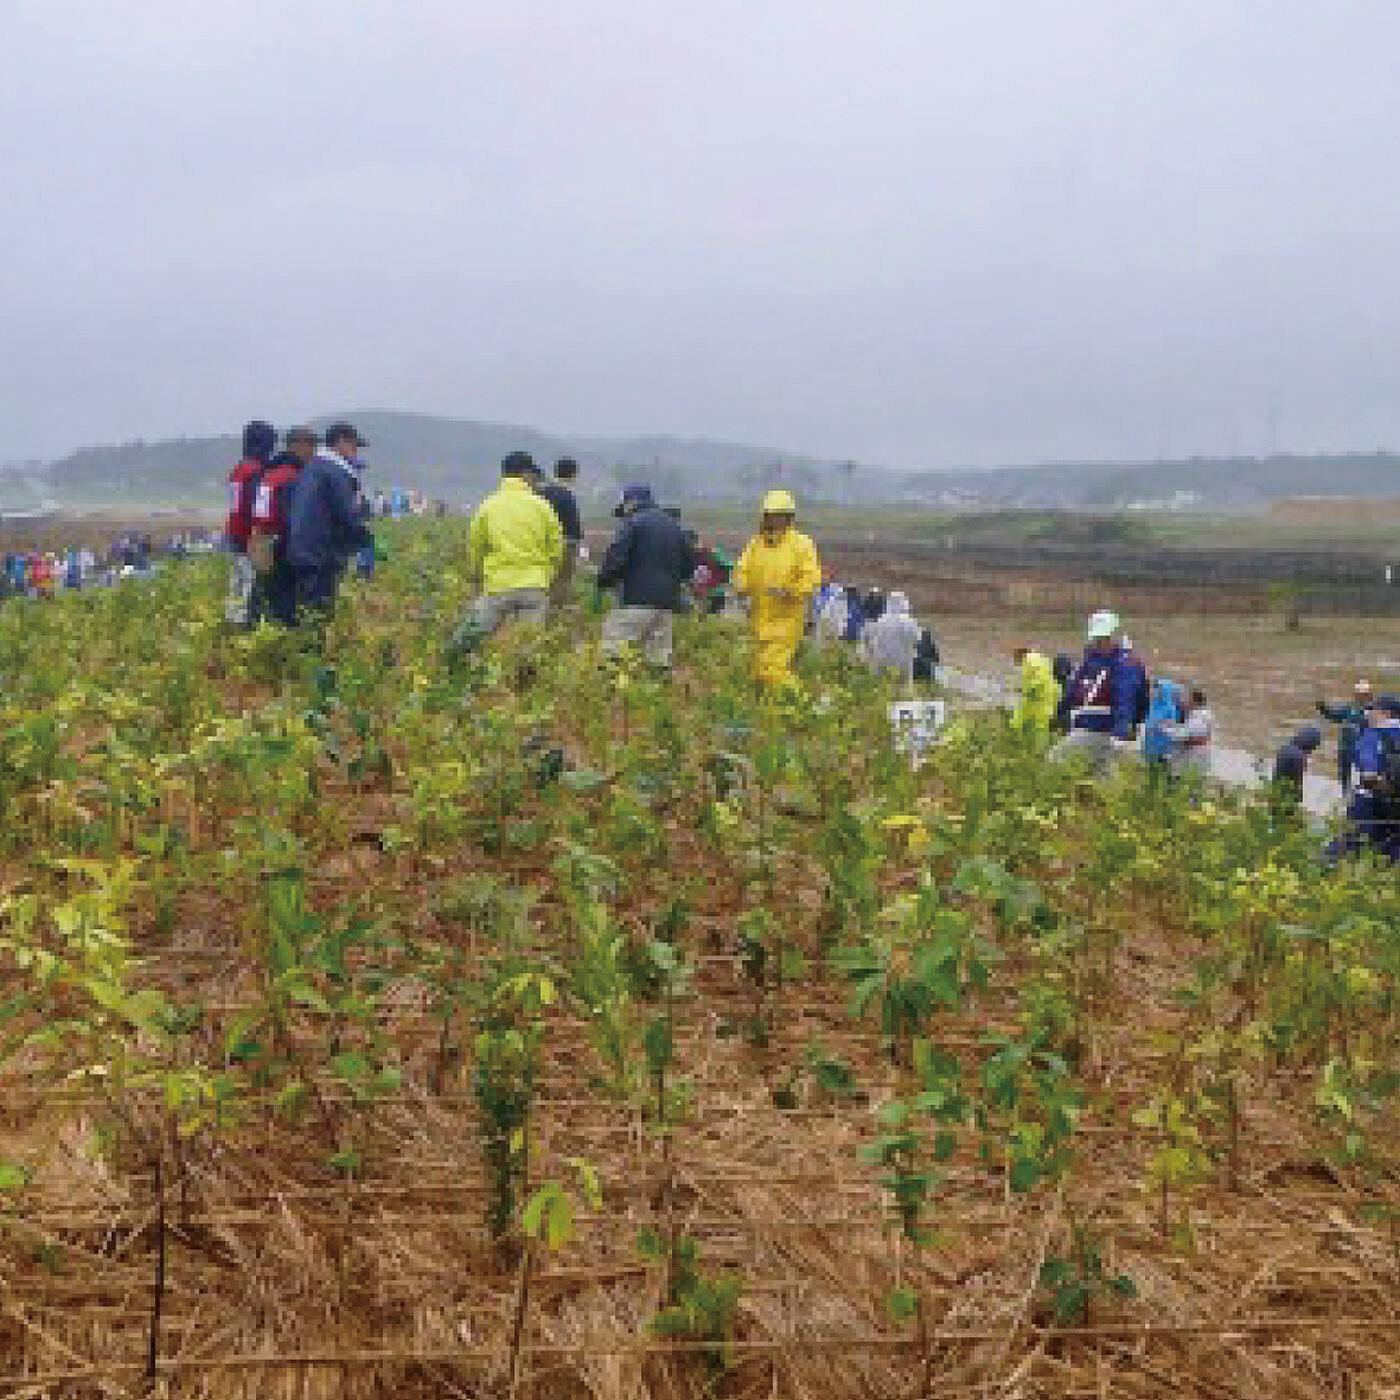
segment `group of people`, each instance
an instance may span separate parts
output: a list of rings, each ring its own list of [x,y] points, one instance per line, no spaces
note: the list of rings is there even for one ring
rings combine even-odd
[[[939,660],[938,646],[932,632],[914,617],[908,595],[896,589],[887,595],[877,587],[863,592],[859,587],[829,580],[816,595],[813,611],[813,629],[820,640],[827,644],[848,643],[877,672],[896,676],[905,684],[934,681]]]
[[[61,550],[10,551],[0,557],[0,598],[50,598],[59,593],[95,587],[110,587],[122,578],[150,574],[161,558],[180,559],[191,553],[210,552],[215,546],[205,530],[181,531],[158,543],[148,533],[122,533],[100,552],[87,545],[73,545]]]
[[[446,503],[440,500],[430,503],[425,493],[412,489],[395,488],[388,492],[381,489],[375,492],[371,504],[371,513],[374,517],[398,519],[427,516],[431,510],[433,514],[442,515],[446,513]]]
[[[1058,728],[1064,735],[1050,752],[1057,761],[1081,754],[1095,773],[1106,773],[1121,756],[1141,757],[1155,776],[1210,775],[1215,723],[1205,692],[1162,677],[1151,679],[1115,613],[1102,610],[1089,619],[1085,652],[1077,665],[1062,654],[1052,662],[1039,652],[1021,646],[1014,655],[1020,670],[1020,693],[1011,717],[1012,726],[1027,735],[1048,736]],[[1339,705],[1318,701],[1320,715],[1341,727],[1338,748],[1339,777],[1348,800],[1345,832],[1327,848],[1332,858],[1367,847],[1400,862],[1400,696],[1374,695],[1368,682],[1358,682],[1352,700]],[[1277,751],[1272,772],[1272,805],[1279,816],[1301,807],[1305,774],[1324,737],[1318,725],[1305,725]]]
[[[1145,665],[1114,611],[1102,610],[1089,617],[1084,654],[1078,662],[1063,652],[1052,660],[1031,646],[1018,646],[1012,655],[1019,675],[1019,693],[1011,714],[1012,727],[1028,738],[1048,742],[1057,732],[1061,737],[1050,752],[1057,762],[1080,754],[1097,774],[1106,772],[1120,756],[1142,757],[1155,777],[1209,773],[1215,725],[1205,692],[1161,676],[1150,680]]]
[[[98,568],[97,554],[89,548],[71,548],[61,553],[50,551],[10,552],[3,557],[3,571],[0,575],[0,592],[7,597],[48,598],[60,591],[82,588],[93,580]]]
[[[1400,696],[1374,693],[1368,680],[1357,681],[1351,700],[1334,705],[1322,699],[1316,703],[1321,717],[1339,726],[1337,751],[1338,775],[1347,804],[1347,823],[1343,834],[1327,848],[1331,858],[1367,848],[1400,862]],[[1300,792],[1312,758],[1324,742],[1321,727],[1312,724],[1301,727],[1277,753],[1274,769],[1275,789]]]
[[[229,499],[225,533],[232,560],[228,615],[234,625],[253,626],[265,616],[291,627],[306,610],[324,613],[333,605],[341,579],[353,560],[362,573],[373,572],[375,542],[366,522],[369,511],[361,486],[363,439],[351,423],[331,424],[321,438],[308,426],[291,427],[283,435],[279,452],[277,431],[267,422],[253,421],[244,428],[241,458],[228,477]]]
[[[814,542],[795,528],[796,504],[789,492],[772,490],[764,499],[759,528],[735,564],[681,521],[678,510],[661,506],[646,483],[626,485],[613,514],[620,521],[598,567],[597,586],[617,593],[616,604],[603,619],[602,646],[606,655],[634,647],[652,665],[665,668],[671,661],[675,614],[697,605],[705,613],[723,611],[730,588],[748,604],[757,679],[766,685],[781,685],[792,679],[795,653],[805,633],[811,599],[822,579]],[[499,487],[474,511],[469,530],[468,569],[477,595],[452,637],[449,652],[459,656],[511,621],[540,622],[568,600],[584,540],[574,486],[578,465],[568,457],[557,463],[550,481],[526,452],[514,452],[502,460]]]

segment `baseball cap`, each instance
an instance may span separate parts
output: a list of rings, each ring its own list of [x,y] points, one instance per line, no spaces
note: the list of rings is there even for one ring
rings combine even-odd
[[[629,509],[637,509],[653,504],[652,492],[649,485],[642,483],[636,483],[625,486],[621,498],[613,513],[616,517],[628,513]]]
[[[534,474],[539,470],[530,453],[523,451],[513,451],[503,458],[501,464],[501,474],[509,476],[524,476]]]
[[[1117,614],[1109,610],[1102,610],[1093,614],[1088,621],[1087,636],[1089,640],[1099,640],[1111,637],[1120,629],[1120,620]]]
[[[358,446],[368,446],[367,441],[361,436],[353,425],[344,421],[338,421],[329,425],[324,432],[323,441],[329,445],[339,439],[352,436]]]

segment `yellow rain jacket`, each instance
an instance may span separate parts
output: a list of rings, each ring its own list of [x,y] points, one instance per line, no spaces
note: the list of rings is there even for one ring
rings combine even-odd
[[[491,595],[517,590],[549,588],[562,562],[565,549],[562,532],[555,510],[521,478],[503,477],[497,490],[480,505],[471,521],[469,539],[469,575],[482,580],[482,592]]]
[[[1020,695],[1012,716],[1013,726],[1025,734],[1049,735],[1060,697],[1059,686],[1054,677],[1052,663],[1043,655],[1033,650],[1027,652],[1020,665]]]
[[[750,623],[755,653],[755,674],[761,683],[777,686],[794,679],[791,664],[804,631],[808,599],[822,581],[818,554],[811,538],[790,527],[771,544],[762,531],[749,541],[736,565],[735,587],[750,598]],[[789,590],[791,598],[776,597],[772,590]]]

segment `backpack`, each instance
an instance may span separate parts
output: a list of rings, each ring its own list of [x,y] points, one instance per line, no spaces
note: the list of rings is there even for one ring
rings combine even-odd
[[[250,532],[247,553],[255,571],[261,574],[269,572],[276,563],[279,543],[284,540],[287,532],[287,488],[296,480],[296,474],[283,465],[274,465],[254,479],[250,517]]]
[[[1400,807],[1400,730],[1377,730],[1380,735],[1382,758],[1379,792],[1382,801],[1390,808]]]

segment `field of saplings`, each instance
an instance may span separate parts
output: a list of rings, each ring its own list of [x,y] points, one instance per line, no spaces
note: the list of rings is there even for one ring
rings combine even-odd
[[[169,567],[154,582],[0,608],[0,1390],[4,1396],[413,1397],[641,1397],[1382,1396],[1400,1388],[1400,883],[1387,866],[1321,867],[1319,835],[1248,794],[1149,788],[1136,772],[1100,787],[1045,760],[991,713],[958,717],[920,769],[892,747],[883,686],[844,652],[805,658],[802,690],[765,700],[751,686],[742,624],[683,619],[673,679],[601,660],[589,601],[545,632],[518,631],[453,666],[443,646],[466,601],[464,522],[393,527],[378,578],[350,585],[324,633],[228,632],[219,559]]]

